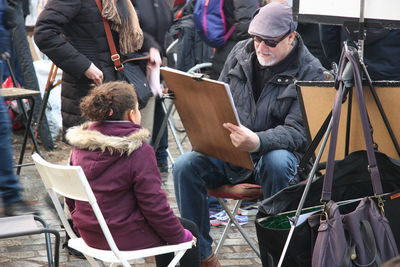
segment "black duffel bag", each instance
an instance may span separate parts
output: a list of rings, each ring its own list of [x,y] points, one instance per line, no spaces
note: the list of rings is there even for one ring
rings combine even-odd
[[[277,265],[290,229],[290,224],[288,218],[293,217],[298,206],[305,187],[305,182],[285,188],[261,203],[256,221],[256,229],[262,260],[263,267],[272,267]],[[323,180],[323,176],[313,181],[307,196],[302,213],[313,211],[317,212],[295,228],[285,259],[282,266],[310,267],[312,251],[320,218],[320,202]],[[336,162],[334,176],[332,195],[332,200],[339,202],[344,200],[360,198],[373,195],[373,191],[368,168],[368,161],[366,151],[357,151],[350,154],[344,159]],[[379,152],[375,152],[384,192],[392,192],[384,197],[385,201],[385,215],[389,220],[398,247],[400,247],[400,213],[395,209],[400,209],[400,187],[400,163]],[[342,205],[347,209],[352,209],[352,205]],[[355,201],[354,205],[359,204]]]

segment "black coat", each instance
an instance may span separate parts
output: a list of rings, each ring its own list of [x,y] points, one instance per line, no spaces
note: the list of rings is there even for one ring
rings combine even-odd
[[[370,75],[373,80],[400,80],[400,30],[393,30],[368,28],[366,32],[366,37],[364,45],[364,62]],[[340,58],[342,46],[343,42],[351,39],[340,26],[324,25],[320,25],[320,30],[321,42],[326,56],[329,61],[338,63]]]
[[[172,23],[172,10],[167,0],[134,0],[133,2],[138,15],[141,27],[145,35],[145,41],[144,46],[157,48],[160,52],[165,53],[164,48],[165,36]]]
[[[238,43],[232,50],[228,57],[221,73],[220,80],[229,84],[241,124],[255,132],[260,137],[260,150],[252,155],[255,160],[262,155],[270,151],[280,149],[284,149],[294,153],[299,159],[305,151],[307,143],[306,132],[294,81],[298,80],[309,81],[324,80],[324,69],[318,59],[313,56],[304,45],[299,36],[298,38],[298,58],[284,71],[273,76],[269,82],[265,84],[257,102],[254,100],[252,86],[253,76],[253,60],[257,60],[254,49],[254,44],[252,39],[245,40]],[[231,182],[236,183],[241,181],[239,176],[236,181],[234,178]]]
[[[101,16],[95,1],[75,0],[61,1],[63,0],[49,0],[38,18],[35,28],[34,36],[35,42],[41,51],[45,54],[59,67],[63,70],[62,87],[62,108],[63,126],[66,128],[80,124],[84,121],[80,114],[79,104],[82,97],[87,95],[94,81],[87,79],[84,73],[89,67],[91,63],[97,66],[103,73],[104,77],[104,81],[112,81],[116,79],[116,73],[112,62]],[[118,51],[118,46],[119,42],[117,33],[113,32],[114,40]]]

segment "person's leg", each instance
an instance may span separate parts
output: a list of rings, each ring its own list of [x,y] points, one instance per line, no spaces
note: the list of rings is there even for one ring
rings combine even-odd
[[[21,187],[16,176],[13,171],[11,139],[11,127],[6,106],[5,106],[3,97],[0,95],[0,160],[0,190],[4,205],[6,206],[12,203],[23,200],[20,194]]]
[[[161,138],[156,151],[155,150],[158,168],[160,169],[160,172],[168,172],[168,161],[167,157],[168,157],[167,151],[168,145],[168,127],[166,127]],[[155,102],[154,117],[154,121],[152,137],[151,143],[154,144],[155,142],[161,127],[163,121],[165,117],[165,113],[162,106],[162,100],[158,97],[157,97]]]
[[[187,250],[183,257],[181,258],[180,263],[180,267],[199,267],[200,265],[200,254],[198,245],[191,248],[191,249]],[[154,258],[156,258],[156,266],[159,267],[166,267],[172,260],[174,256],[173,252],[167,254],[158,255]],[[181,223],[183,227],[191,232],[193,236],[194,236],[198,239],[199,232],[198,231],[198,227],[194,223],[189,220],[183,218],[179,218]]]
[[[297,166],[299,162],[294,154],[286,150],[273,150],[263,155],[257,163],[255,173],[255,181],[262,186],[263,196],[264,199],[271,196],[280,190],[288,186],[290,180],[294,178],[297,172]]]
[[[186,251],[186,252],[180,261],[180,267],[196,267],[200,266],[200,255],[199,246],[196,245],[190,249]],[[184,228],[189,230],[198,240],[199,237],[199,231],[197,225],[191,221],[183,218],[180,218],[182,224]]]
[[[200,256],[202,260],[207,259],[212,253],[211,244],[212,246],[212,239],[209,233],[210,228],[208,202],[207,187],[213,188],[229,183],[223,168],[223,162],[196,152],[189,152],[179,157],[175,162],[172,173],[173,173],[175,191],[177,203],[182,217],[193,221],[199,227],[199,232],[198,245],[200,249]]]

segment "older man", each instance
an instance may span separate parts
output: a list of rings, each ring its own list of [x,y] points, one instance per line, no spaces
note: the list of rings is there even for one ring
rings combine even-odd
[[[268,197],[297,180],[296,176],[298,162],[305,150],[307,142],[304,125],[294,84],[294,80],[324,80],[324,69],[316,58],[312,56],[303,43],[299,35],[295,32],[297,24],[293,21],[291,7],[279,2],[273,2],[258,10],[251,22],[248,31],[252,38],[239,42],[233,49],[228,57],[219,79],[229,84],[241,124],[238,126],[225,122],[224,127],[231,132],[230,137],[233,145],[239,149],[250,152],[255,163],[255,171],[250,171],[196,152],[187,153],[178,158],[173,169],[176,197],[182,217],[192,220],[199,226],[200,233],[199,240],[202,261],[202,266],[220,266],[211,248],[212,240],[209,234],[210,228],[207,201],[207,188],[214,188],[226,184],[235,184],[243,182],[253,182],[261,185],[264,199]]]

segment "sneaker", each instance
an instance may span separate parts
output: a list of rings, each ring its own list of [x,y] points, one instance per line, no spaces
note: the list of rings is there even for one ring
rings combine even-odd
[[[210,219],[210,224],[213,226],[219,226],[224,225],[224,226],[228,224],[229,218],[225,211],[218,212],[220,213],[215,214],[213,219]],[[246,216],[235,215],[235,218],[239,225],[243,225],[248,223],[249,221],[248,217]]]
[[[258,203],[243,207],[242,207],[238,209],[238,214],[245,216],[255,216],[258,212]]]
[[[4,208],[4,214],[7,216],[16,216],[33,214],[34,215],[39,215],[38,211],[35,210],[31,207],[24,201],[22,200],[21,200],[5,205]]]
[[[218,217],[226,215],[225,212],[226,211],[220,210],[211,210],[210,208],[209,213],[210,220],[216,219]]]

